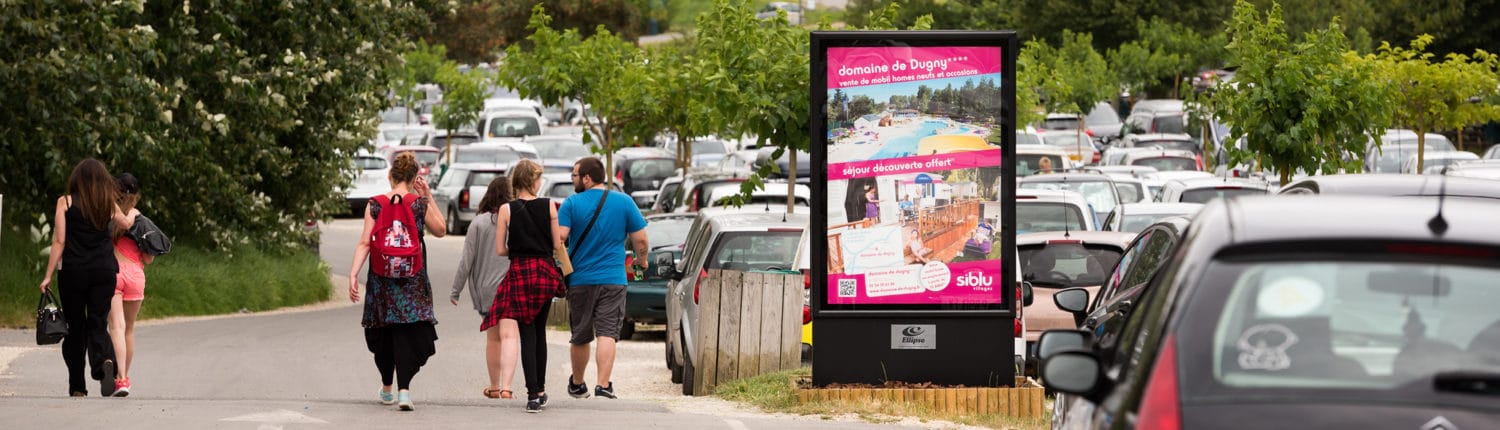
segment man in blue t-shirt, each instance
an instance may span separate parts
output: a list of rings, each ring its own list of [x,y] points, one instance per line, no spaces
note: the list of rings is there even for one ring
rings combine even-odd
[[[616,398],[610,378],[615,357],[616,345],[624,318],[626,299],[625,251],[621,246],[628,235],[637,256],[647,256],[649,248],[645,229],[646,222],[630,196],[607,188],[603,164],[596,157],[586,157],[576,162],[573,168],[573,182],[576,194],[566,199],[558,210],[558,223],[564,236],[574,270],[568,281],[567,297],[571,330],[570,349],[572,370],[567,393],[576,398],[589,397],[583,374],[589,359],[589,345],[596,337],[599,342],[596,353],[598,381],[593,395],[612,399]],[[636,258],[637,270],[645,270],[649,263],[647,258]]]

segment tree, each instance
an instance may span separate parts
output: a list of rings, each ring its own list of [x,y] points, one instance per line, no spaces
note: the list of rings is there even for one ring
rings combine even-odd
[[[698,67],[696,58],[679,46],[667,45],[653,48],[648,53],[647,72],[650,76],[649,85],[641,89],[651,99],[658,102],[650,106],[647,117],[638,123],[644,126],[653,125],[674,135],[676,139],[678,166],[685,172],[692,166],[692,140],[722,131],[723,120],[711,108],[711,101],[706,99],[707,70]],[[645,129],[638,132],[643,138],[655,134],[656,130]],[[664,199],[670,196],[657,196]]]
[[[1331,173],[1357,170],[1367,143],[1377,138],[1390,123],[1388,105],[1392,102],[1389,91],[1377,78],[1375,64],[1350,51],[1347,40],[1336,20],[1322,30],[1306,34],[1302,40],[1294,43],[1286,32],[1279,5],[1274,3],[1264,16],[1250,3],[1239,0],[1227,30],[1230,65],[1238,67],[1235,86],[1220,84],[1213,97],[1216,117],[1231,127],[1230,141],[1246,138],[1246,150],[1229,147],[1230,164],[1243,163],[1253,158],[1260,159],[1274,168],[1285,184],[1296,171]]]
[[[527,44],[533,7],[540,6],[550,12],[549,26],[555,30],[577,29],[583,37],[591,37],[599,26],[626,40],[634,41],[644,30],[646,4],[644,0],[555,0],[523,1],[461,0],[431,13],[431,19],[435,24],[425,38],[428,42],[449,47],[451,59],[465,64],[488,63],[495,62],[504,48],[517,43]]]
[[[1191,75],[1203,68],[1215,66],[1222,61],[1226,42],[1222,33],[1210,36],[1202,34],[1185,25],[1167,22],[1159,18],[1153,18],[1148,22],[1143,20],[1137,21],[1137,31],[1140,36],[1139,43],[1150,51],[1148,70],[1152,69],[1157,74],[1151,78],[1172,77],[1173,98],[1181,98],[1180,90],[1184,75]]]
[[[1476,101],[1499,94],[1496,70],[1500,63],[1494,54],[1479,50],[1472,57],[1461,54],[1449,54],[1444,62],[1433,62],[1435,55],[1425,51],[1434,39],[1429,35],[1421,35],[1411,42],[1409,50],[1391,46],[1388,42],[1381,45],[1378,54],[1370,54],[1367,59],[1378,63],[1384,80],[1395,92],[1395,101],[1389,107],[1397,125],[1411,128],[1417,134],[1417,172],[1422,172],[1425,153],[1425,134],[1430,131],[1459,128],[1471,124],[1500,119],[1500,106]]]
[[[444,147],[451,147],[451,137],[457,130],[471,126],[478,122],[490,84],[488,77],[484,74],[477,71],[466,73],[459,72],[456,66],[450,61],[436,73],[436,81],[443,89],[443,101],[433,108],[433,123],[439,128],[447,131],[447,140]],[[451,164],[453,151],[449,149],[447,164]]]
[[[414,112],[419,113],[427,97],[426,92],[420,89],[417,85],[435,83],[438,75],[444,67],[453,67],[450,61],[446,59],[447,51],[443,45],[429,45],[424,41],[418,41],[416,48],[406,52],[401,55],[403,66],[398,72],[393,89],[397,98],[406,109],[406,122],[411,123]]]
[[[589,107],[584,113],[585,143],[595,143],[593,150],[604,156],[607,176],[613,172],[613,155],[617,148],[628,146],[627,137],[637,137],[656,126],[640,123],[660,102],[641,90],[652,85],[643,53],[634,45],[621,39],[602,26],[596,29],[595,34],[586,38],[576,29],[557,31],[550,27],[551,18],[541,4],[534,6],[529,28],[534,32],[526,38],[531,48],[524,51],[519,43],[509,47],[504,61],[498,69],[498,78],[505,86],[516,89],[522,97],[535,99],[547,105],[560,105],[569,100],[576,100]]]
[[[1081,119],[1101,101],[1109,99],[1117,91],[1118,85],[1113,76],[1107,72],[1108,66],[1103,57],[1093,47],[1091,34],[1073,32],[1064,30],[1062,44],[1054,48],[1035,38],[1026,44],[1031,53],[1030,66],[1040,72],[1040,93],[1044,98],[1043,105],[1048,113],[1076,113]],[[1079,145],[1087,144],[1087,138],[1083,137],[1085,123],[1080,119],[1076,129]]]
[[[1137,41],[1130,41],[1106,52],[1107,63],[1125,92],[1130,95],[1132,104],[1136,95],[1144,92],[1146,88],[1165,74],[1163,65],[1167,60],[1161,52],[1151,50],[1144,43]]]
[[[350,2],[327,0],[288,0],[272,5],[248,0],[222,0],[209,8],[183,2],[54,2],[33,0],[0,2],[0,33],[8,43],[0,51],[0,92],[21,101],[0,106],[0,162],[10,170],[0,179],[8,210],[36,213],[49,210],[52,198],[62,193],[70,168],[83,157],[99,157],[114,172],[135,172],[143,184],[141,209],[181,241],[200,241],[219,246],[253,242],[267,247],[296,246],[299,227],[311,214],[329,214],[347,206],[337,188],[348,185],[356,169],[348,159],[373,136],[377,113],[389,104],[386,95],[406,40],[425,26],[424,10],[411,2]]]

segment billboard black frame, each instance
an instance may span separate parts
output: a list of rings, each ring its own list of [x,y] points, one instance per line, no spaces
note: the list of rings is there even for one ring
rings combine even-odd
[[[813,31],[810,40],[810,137],[812,210],[809,228],[813,231],[828,231],[828,165],[827,156],[828,144],[826,106],[828,97],[827,72],[827,48],[904,46],[919,47],[996,47],[1001,49],[1002,123],[1000,127],[1002,150],[1000,202],[1001,206],[1001,271],[1011,282],[1001,282],[1001,302],[988,304],[827,304],[828,270],[828,248],[826,236],[810,244],[811,310],[814,318],[845,317],[856,318],[879,317],[911,318],[956,317],[991,317],[1014,318],[1020,303],[1016,296],[1017,274],[1015,240],[1015,131],[1017,127],[1015,108],[1015,77],[1018,40],[1015,31]]]

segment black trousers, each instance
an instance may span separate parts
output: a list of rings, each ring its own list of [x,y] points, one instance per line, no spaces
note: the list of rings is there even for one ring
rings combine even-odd
[[[529,399],[535,399],[545,391],[545,377],[547,362],[547,348],[545,336],[547,320],[551,304],[549,299],[542,307],[534,320],[524,324],[518,324],[521,350],[521,362]]]
[[[63,270],[58,273],[58,291],[69,330],[62,343],[62,353],[69,372],[69,392],[87,392],[84,370],[86,353],[93,380],[102,379],[102,364],[104,360],[114,360],[114,348],[108,332],[108,317],[116,284],[116,273],[112,271],[71,271]]]
[[[374,356],[374,360],[382,378],[383,385],[397,385],[398,389],[409,389],[413,378],[427,362],[428,358],[435,354],[435,344],[436,336],[433,324],[429,322],[394,324],[386,327],[365,329],[367,345]]]

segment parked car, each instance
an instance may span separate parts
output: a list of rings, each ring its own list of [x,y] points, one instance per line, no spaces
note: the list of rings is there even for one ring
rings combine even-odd
[[[1402,164],[1401,173],[1411,174],[1415,173],[1426,174],[1441,174],[1446,168],[1463,162],[1479,160],[1479,156],[1469,152],[1455,151],[1437,152],[1426,153],[1420,158],[1415,154],[1411,154]],[[1419,159],[1421,163],[1421,170],[1418,170]]]
[[[1187,114],[1181,110],[1152,110],[1150,111],[1138,111],[1129,115],[1123,122],[1121,129],[1121,137],[1124,138],[1134,134],[1165,133],[1179,134],[1187,132]]]
[[[1045,132],[1058,131],[1074,131],[1078,130],[1080,120],[1079,115],[1072,113],[1048,113],[1045,117],[1041,127]]]
[[[1094,231],[1099,230],[1094,214],[1094,210],[1082,194],[1073,191],[1032,189],[1017,189],[1016,194],[1016,227],[1017,234],[1036,232],[1063,231]]]
[[[435,132],[432,127],[413,124],[409,125],[405,124],[394,124],[386,123],[379,126],[376,137],[373,142],[375,150],[401,145],[403,140],[408,138],[420,140],[429,134]]]
[[[1137,101],[1131,108],[1130,115],[1146,112],[1165,111],[1182,112],[1185,108],[1185,101],[1176,99],[1149,99]]]
[[[1450,176],[1439,179],[1416,175],[1384,174],[1347,174],[1310,177],[1293,182],[1280,189],[1279,194],[1343,194],[1412,197],[1433,197],[1441,194],[1449,198],[1464,199],[1500,199],[1500,188],[1495,181],[1486,179]]]
[[[1202,428],[1225,429],[1304,428],[1485,428],[1500,420],[1490,389],[1500,345],[1500,295],[1493,294],[1493,280],[1500,277],[1500,229],[1494,229],[1495,202],[1452,199],[1439,208],[1434,202],[1359,196],[1323,196],[1295,198],[1238,198],[1211,202],[1197,215],[1163,268],[1151,279],[1144,294],[1109,335],[1119,342],[1108,348],[1092,341],[1094,335],[1080,330],[1048,331],[1040,339],[1041,377],[1060,395],[1054,404],[1053,425],[1057,428]]]
[[[787,21],[792,25],[803,25],[801,4],[789,2],[773,2],[768,4],[757,13],[756,18],[765,20],[775,18],[779,11],[786,11]]]
[[[1085,117],[1085,125],[1091,137],[1102,145],[1110,145],[1118,136],[1123,123],[1114,107],[1109,102],[1099,102]]]
[[[1214,199],[1250,195],[1261,195],[1273,193],[1276,189],[1266,182],[1233,178],[1201,178],[1169,181],[1163,187],[1160,202],[1165,203],[1205,203]]]
[[[1120,205],[1106,217],[1101,230],[1137,233],[1166,218],[1179,217],[1190,217],[1203,207],[1201,203],[1128,203]]]
[[[1154,167],[1146,166],[1114,165],[1100,165],[1096,166],[1090,166],[1083,168],[1083,172],[1098,173],[1105,174],[1114,179],[1129,178],[1144,178],[1151,174],[1159,172]]]
[[[1057,307],[1052,298],[1053,294],[1062,289],[1080,287],[1093,291],[1105,283],[1110,270],[1116,265],[1135,234],[1129,233],[1093,231],[1085,232],[1052,232],[1017,234],[1016,247],[1019,258],[1022,280],[1031,284],[1035,297],[1041,300],[1028,309],[1026,338],[1029,352],[1043,331],[1062,328],[1076,328],[1072,314]],[[1034,357],[1035,353],[1028,353],[1026,357]]]
[[[1463,162],[1448,167],[1443,174],[1447,176],[1456,176],[1487,179],[1496,180],[1500,180],[1500,159],[1482,159],[1482,160]]]
[[[764,182],[764,188],[751,193],[748,199],[744,203],[745,207],[755,206],[760,207],[778,206],[784,210],[787,200],[787,183],[783,181]],[[729,206],[729,199],[741,193],[740,186],[736,184],[731,187],[719,187],[707,189],[697,195],[707,195],[707,199],[701,199],[707,206],[700,206],[698,209]],[[794,184],[795,196],[793,202],[795,206],[808,206],[811,195],[810,187],[804,184]],[[693,202],[700,201],[696,197]]]
[[[1113,180],[1107,175],[1087,173],[1067,173],[1059,174],[1033,175],[1017,180],[1017,188],[1024,189],[1061,190],[1072,191],[1082,194],[1092,207],[1096,220],[1102,219],[1121,202]]]
[[[1111,179],[1114,181],[1116,190],[1123,204],[1152,202],[1154,198],[1150,193],[1149,195],[1144,181],[1133,177],[1127,178],[1122,178],[1111,175]]]
[[[775,178],[786,178],[790,172],[791,165],[790,152],[784,153],[782,157],[773,159],[776,148],[768,146],[757,149],[756,167],[774,162],[777,166],[770,177]],[[811,176],[811,154],[800,150],[796,152],[797,162],[796,173],[798,182],[810,180]]]
[[[1127,165],[1146,166],[1153,167],[1160,172],[1171,171],[1204,171],[1201,157],[1191,151],[1158,149],[1142,150],[1138,149],[1125,155],[1122,163]]]
[[[1072,314],[1074,322],[1079,329],[1097,335],[1092,341],[1101,349],[1113,349],[1120,339],[1121,332],[1118,326],[1124,323],[1130,311],[1149,286],[1149,282],[1162,267],[1169,263],[1178,243],[1190,224],[1190,216],[1172,216],[1150,225],[1134,238],[1108,277],[1105,284],[1094,293],[1082,288],[1067,289],[1055,292],[1054,300],[1056,307]]]
[[[362,153],[352,157],[352,162],[360,172],[348,189],[346,189],[345,196],[351,214],[357,217],[362,217],[369,199],[384,193],[390,189],[389,174],[390,163],[386,158],[367,153]]]
[[[1401,172],[1402,164],[1411,156],[1417,153],[1417,135],[1410,130],[1398,129],[1387,130],[1378,143],[1373,140],[1368,143],[1364,161],[1364,171],[1370,173],[1396,173]],[[1452,142],[1440,134],[1428,133],[1424,135],[1425,148],[1423,152],[1428,153],[1457,151]]]
[[[415,145],[411,146],[399,146],[387,148],[379,152],[389,161],[393,162],[396,156],[402,153],[412,153],[417,160],[419,165],[419,175],[425,177],[429,176],[433,169],[437,164],[441,155],[438,149],[429,146],[421,145]]]
[[[1500,144],[1492,144],[1486,151],[1483,155],[1482,159],[1500,159]]]
[[[574,163],[579,159],[593,155],[580,136],[568,135],[544,135],[526,139],[526,142],[536,148],[545,172],[564,172],[571,173]]]
[[[525,111],[502,111],[498,112],[491,112],[484,115],[478,124],[477,130],[484,140],[497,139],[519,139],[526,137],[542,135],[542,118],[538,115],[530,115]]]
[[[1188,134],[1156,133],[1134,134],[1118,141],[1117,146],[1123,148],[1150,148],[1189,151],[1201,156],[1202,150],[1201,145]]]
[[[482,140],[479,134],[471,130],[456,130],[451,134],[444,130],[435,130],[434,132],[424,135],[418,144],[429,146],[436,148],[440,151],[444,150],[450,146],[461,146],[473,144]]]
[[[1039,133],[1046,145],[1062,150],[1073,163],[1073,165],[1085,165],[1099,162],[1100,152],[1096,147],[1090,136],[1075,130],[1061,130]]]
[[[677,265],[663,264],[674,259],[669,253],[652,253],[652,267],[657,267],[661,276],[669,277],[667,342],[669,367],[680,366],[684,395],[693,395],[694,363],[702,363],[697,353],[699,283],[707,278],[708,270],[718,269],[744,271],[783,271],[792,269],[799,240],[808,223],[808,211],[804,209],[790,215],[781,210],[739,209],[706,209],[698,212],[684,246],[682,257]]]
[[[652,206],[653,211],[664,213],[672,212],[683,213],[695,212],[702,208],[710,206],[710,199],[714,194],[714,190],[721,188],[727,188],[737,190],[746,177],[741,175],[716,172],[695,171],[685,175],[681,175],[665,179]]]
[[[671,153],[655,148],[638,148],[621,148],[614,155],[614,177],[623,183],[622,191],[631,196],[639,208],[650,208],[663,181],[676,173],[676,159]]]
[[[505,176],[509,166],[476,163],[454,163],[443,176],[431,192],[438,208],[445,211],[449,235],[465,234],[477,211],[480,201],[486,193],[489,185],[496,177]]]
[[[639,273],[633,273],[629,271],[636,257],[627,237],[624,245],[626,250],[626,265],[628,276],[625,317],[621,328],[620,339],[629,339],[633,337],[637,323],[650,324],[663,324],[667,322],[666,306],[667,290],[669,279],[661,275],[661,271],[646,270]],[[647,215],[645,230],[652,253],[666,252],[672,254],[674,262],[681,258],[683,246],[694,219],[694,215],[672,214]]]
[[[706,139],[691,141],[691,152],[692,156],[691,165],[695,167],[700,167],[717,166],[722,159],[727,156],[730,151],[729,147],[727,143],[719,140]]]
[[[484,165],[506,170],[522,159],[540,160],[535,148],[525,143],[505,143],[490,141],[485,141],[465,146],[454,146],[440,153],[438,161],[441,171],[451,168],[450,161],[454,165]]]

